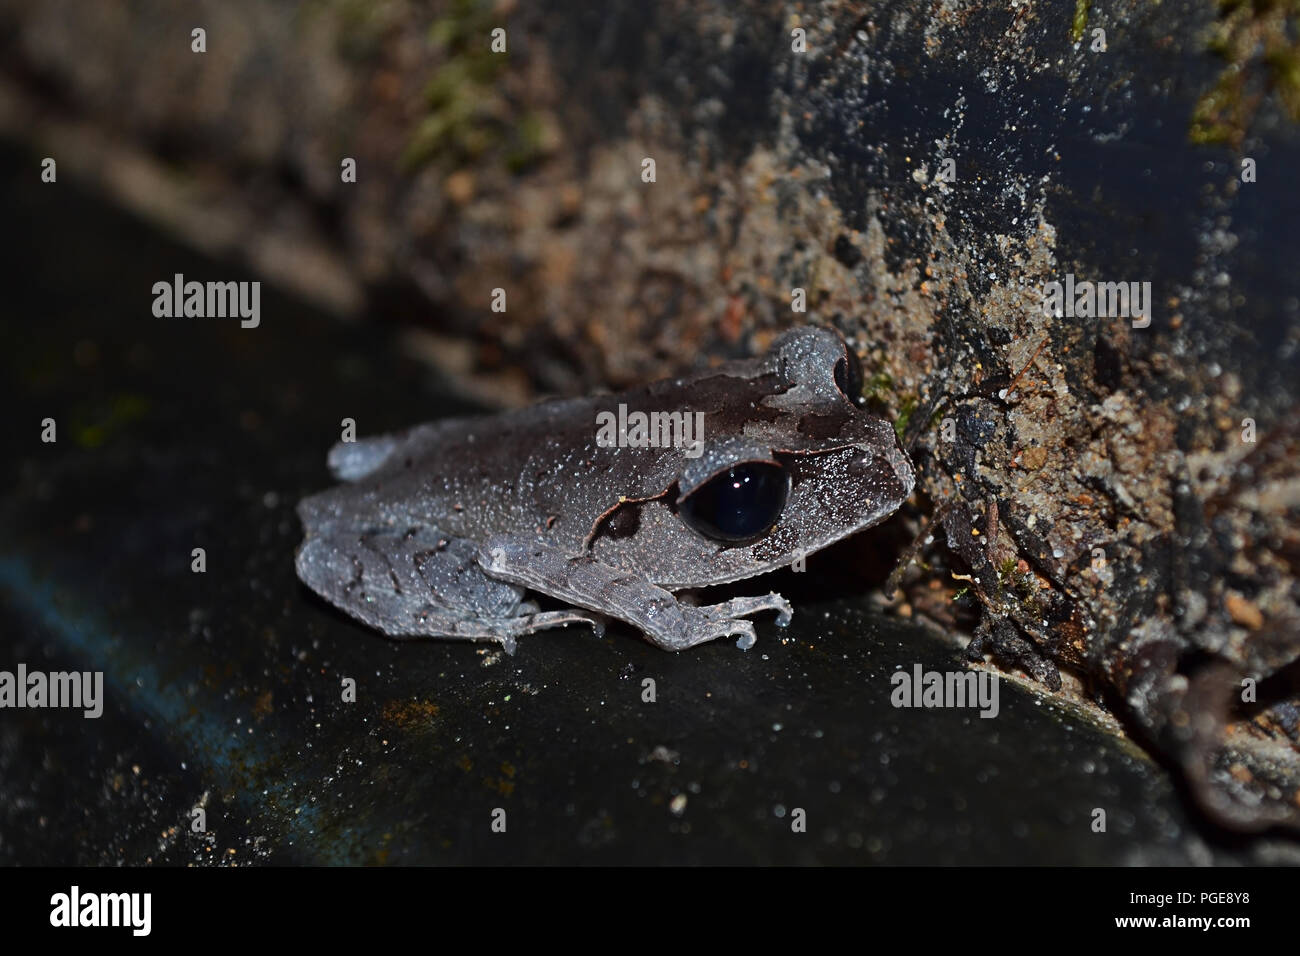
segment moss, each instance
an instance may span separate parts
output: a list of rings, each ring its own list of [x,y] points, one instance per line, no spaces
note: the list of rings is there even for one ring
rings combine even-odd
[[[508,168],[515,173],[521,173],[538,162],[548,153],[547,128],[544,118],[539,113],[531,112],[525,114],[515,128],[511,136],[505,159]]]
[[[1019,599],[1021,608],[1030,619],[1039,619],[1043,617],[1044,610],[1036,580],[1032,574],[1018,574],[1013,580],[1013,591]]]
[[[863,397],[870,402],[884,402],[888,396],[892,394],[893,384],[892,378],[884,369],[875,373],[864,383],[862,391]]]
[[[901,441],[904,436],[910,419],[917,406],[918,402],[915,396],[909,395],[903,397],[900,403],[900,412],[894,423],[894,427],[897,435]]]
[[[1091,0],[1077,0],[1071,26],[1071,41],[1077,43],[1081,41],[1087,27],[1091,4]]]
[[[402,165],[407,171],[437,160],[454,169],[475,161],[490,150],[507,147],[512,168],[531,158],[527,137],[510,128],[505,119],[508,109],[498,93],[498,80],[508,65],[509,53],[494,53],[490,46],[491,31],[502,24],[491,3],[480,0],[455,0],[446,15],[433,22],[429,32],[430,42],[444,57],[424,88],[428,113],[417,123],[402,157]]]
[[[90,449],[101,447],[123,429],[146,415],[150,407],[149,402],[141,396],[125,394],[114,397],[107,409],[97,409],[93,412],[83,411],[75,415],[72,428],[74,439],[80,447]]]
[[[863,383],[862,396],[868,406],[880,411],[898,409],[898,413],[895,417],[894,426],[896,433],[901,440],[912,415],[920,403],[916,395],[899,395],[895,392],[893,378],[883,369],[876,372]]]
[[[1202,94],[1193,110],[1189,128],[1189,138],[1194,144],[1240,147],[1262,101],[1269,95],[1274,95],[1284,114],[1293,122],[1300,122],[1300,50],[1296,38],[1300,29],[1300,0],[1220,0],[1218,18],[1207,43],[1207,50],[1224,61],[1225,65],[1212,86]]]
[[[1244,136],[1244,127],[1248,121],[1241,96],[1242,82],[1240,75],[1225,71],[1218,79],[1214,87],[1202,95],[1194,109],[1189,137],[1192,143],[1199,145],[1227,145]]]
[[[1283,106],[1292,120],[1300,120],[1300,50],[1293,48],[1273,50],[1264,58],[1273,78],[1273,82]]]
[[[367,63],[378,59],[385,40],[399,24],[405,12],[398,0],[304,0],[293,9],[294,28],[303,34],[322,27],[332,31],[334,50],[342,60],[357,63]]]

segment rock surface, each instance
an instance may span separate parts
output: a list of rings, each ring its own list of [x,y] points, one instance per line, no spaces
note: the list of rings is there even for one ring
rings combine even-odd
[[[902,581],[909,607],[948,630],[975,635],[990,661],[1115,714],[1144,745],[1177,765],[1205,814],[1226,828],[1249,830],[1300,820],[1300,630],[1296,378],[1300,276],[1293,268],[1297,159],[1294,18],[1285,5],[1125,4],[838,4],[443,4],[325,2],[273,8],[247,1],[186,8],[143,2],[130,14],[57,0],[34,5],[7,0],[0,128],[208,252],[234,258],[333,309],[401,312],[476,343],[470,350],[426,349],[463,373],[522,370],[492,379],[498,396],[620,385],[717,356],[762,348],[778,328],[809,320],[841,327],[865,359],[869,401],[898,420],[923,478],[913,526],[941,513],[944,533]],[[1044,286],[1065,280],[1150,283],[1150,320],[1044,314]],[[485,39],[498,24],[507,28],[509,54],[491,54]],[[338,181],[342,157],[358,160],[357,183]],[[208,53],[190,52],[193,26],[208,30]],[[507,312],[489,311],[494,289],[505,290]],[[806,313],[792,311],[793,289],[803,290]]]

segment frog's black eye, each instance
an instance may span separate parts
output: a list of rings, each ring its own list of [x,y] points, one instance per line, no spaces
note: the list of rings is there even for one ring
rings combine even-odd
[[[834,377],[837,388],[853,403],[858,404],[862,399],[863,383],[863,373],[860,361],[855,351],[851,348],[845,349],[846,357],[837,361],[834,368]]]
[[[751,461],[737,464],[717,474],[684,497],[679,503],[679,513],[689,527],[708,538],[728,542],[742,542],[757,538],[770,529],[778,520],[783,510],[789,490],[789,477],[780,465],[771,462]]]

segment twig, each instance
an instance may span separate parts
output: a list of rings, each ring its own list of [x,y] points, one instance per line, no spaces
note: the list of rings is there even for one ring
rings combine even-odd
[[[1048,343],[1048,338],[1044,337],[1035,350],[1032,356],[1019,372],[1013,379],[1011,383],[1006,390],[1005,395],[1008,399],[1018,383],[1034,362],[1043,348]]]

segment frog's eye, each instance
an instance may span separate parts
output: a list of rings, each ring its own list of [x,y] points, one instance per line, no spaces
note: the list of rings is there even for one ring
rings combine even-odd
[[[742,542],[757,538],[770,529],[780,517],[788,495],[790,480],[783,468],[774,462],[750,461],[736,464],[710,478],[679,501],[679,513],[689,527],[708,538],[728,542]]]
[[[845,357],[838,360],[834,367],[834,377],[837,388],[855,405],[861,403],[863,388],[863,373],[860,361],[855,351],[851,348],[845,348]]]

